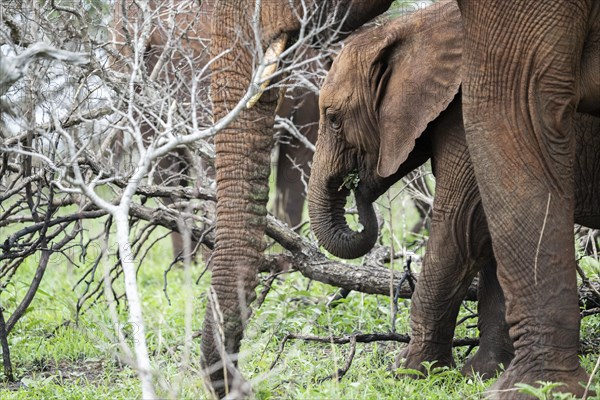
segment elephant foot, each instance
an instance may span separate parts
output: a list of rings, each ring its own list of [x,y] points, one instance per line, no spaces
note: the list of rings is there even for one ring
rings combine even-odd
[[[418,344],[411,342],[408,347],[401,351],[396,358],[394,365],[395,369],[405,369],[416,370],[426,375],[428,371],[423,364],[424,362],[432,364],[430,369],[442,367],[454,367],[455,363],[452,356],[451,347],[445,344],[441,345],[437,343],[426,343]],[[405,376],[411,376],[417,378],[421,376],[407,372],[401,372],[398,374]]]
[[[518,383],[524,383],[536,387],[540,387],[540,382],[553,382],[562,384],[553,389],[553,392],[562,392],[571,393],[578,397],[583,396],[589,377],[583,368],[579,367],[574,371],[550,371],[534,370],[531,368],[525,368],[513,364],[502,374],[496,382],[486,393],[486,398],[502,400],[505,399],[530,399],[531,395],[519,392],[519,388],[514,386]],[[594,394],[588,392],[589,396]]]
[[[204,377],[207,390],[211,393],[213,398],[220,399],[237,399],[254,398],[252,387],[250,383],[246,381],[236,367],[232,365],[225,371],[214,366],[210,369],[216,369],[215,371]],[[225,379],[224,373],[227,373],[227,379]]]
[[[483,379],[489,379],[495,377],[500,372],[508,368],[514,356],[514,352],[506,351],[495,351],[495,349],[490,350],[480,346],[475,355],[467,360],[461,371],[462,374],[466,376],[471,376],[477,374]]]

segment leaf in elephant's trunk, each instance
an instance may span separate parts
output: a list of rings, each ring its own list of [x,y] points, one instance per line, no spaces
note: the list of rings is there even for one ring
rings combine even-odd
[[[356,170],[354,170],[350,173],[344,178],[342,183],[338,189],[338,191],[341,191],[345,189],[350,190],[357,188],[360,181],[359,172]]]

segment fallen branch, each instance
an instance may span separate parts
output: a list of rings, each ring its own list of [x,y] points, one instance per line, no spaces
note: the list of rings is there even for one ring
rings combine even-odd
[[[403,271],[393,271],[380,265],[374,260],[361,265],[353,265],[327,258],[316,246],[294,232],[285,225],[273,217],[269,216],[267,226],[267,234],[292,254],[284,254],[277,257],[285,259],[288,264],[308,278],[345,289],[371,294],[390,295],[390,279],[393,279],[393,287],[399,288],[398,293],[399,298],[410,298],[412,293],[410,286],[407,280],[399,287],[403,275]],[[466,300],[476,300],[476,288],[471,286],[467,293]]]
[[[387,333],[374,333],[366,334],[358,333],[350,335],[340,336],[333,336],[325,337],[305,335],[289,334],[283,339],[282,345],[285,345],[285,342],[289,340],[301,340],[318,342],[322,343],[343,344],[347,344],[354,340],[358,343],[368,343],[380,341],[391,341],[405,343],[410,343],[410,335],[389,332]],[[453,339],[453,347],[474,346],[479,345],[479,339],[474,338]]]
[[[366,262],[360,265],[351,264],[327,258],[316,246],[296,233],[284,224],[272,216],[268,216],[266,234],[291,253],[267,257],[261,271],[270,271],[272,262],[298,271],[308,278],[347,290],[351,290],[369,294],[390,295],[390,279],[393,279],[393,287],[397,288],[397,298],[410,298],[413,293],[407,279],[400,285],[401,280],[404,275],[403,271],[393,271],[380,265],[382,260],[365,257]],[[579,302],[581,309],[586,310],[600,307],[596,294],[599,290],[600,284],[589,282],[579,288]],[[465,300],[477,301],[477,286],[473,282],[466,293]],[[595,313],[582,313],[582,316],[596,314]],[[418,273],[413,276],[418,280]]]
[[[343,336],[335,336],[323,337],[306,335],[290,334],[286,335],[282,341],[277,355],[275,359],[271,364],[270,369],[274,368],[285,348],[286,343],[290,340],[302,340],[322,343],[337,344],[360,343],[367,343],[383,341],[392,341],[404,343],[410,343],[410,335],[408,335],[389,332],[387,333],[381,333],[363,334],[359,333]],[[453,339],[453,347],[470,346],[477,346],[479,343],[479,339],[474,338]]]
[[[581,313],[581,317],[584,317],[597,314],[600,314],[600,307],[595,307],[597,308],[586,309],[582,310]]]

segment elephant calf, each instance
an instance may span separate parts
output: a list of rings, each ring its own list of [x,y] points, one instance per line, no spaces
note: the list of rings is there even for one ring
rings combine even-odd
[[[468,361],[463,372],[494,376],[499,364],[508,365],[515,354],[504,317],[504,299],[495,273],[496,265],[486,221],[465,138],[460,97],[462,40],[461,16],[456,4],[450,1],[442,1],[412,15],[362,32],[350,38],[332,66],[320,93],[320,126],[309,186],[309,211],[312,228],[321,244],[334,255],[344,258],[359,257],[371,249],[377,238],[378,226],[371,204],[393,184],[430,158],[436,181],[436,187],[429,241],[420,278],[413,296],[411,312],[412,339],[404,355],[406,368],[422,369],[422,361],[437,361],[437,365],[454,365],[451,345],[460,304],[473,277],[479,272],[479,314],[480,346],[474,357]],[[600,119],[578,113],[574,126],[577,132],[576,195],[576,222],[594,227],[599,225],[600,175],[595,169],[600,148]],[[344,206],[351,189],[354,193],[363,230],[357,233],[349,228],[344,217]],[[350,188],[346,183],[349,175],[358,175],[358,183]],[[499,170],[497,179],[503,179],[503,171]]]

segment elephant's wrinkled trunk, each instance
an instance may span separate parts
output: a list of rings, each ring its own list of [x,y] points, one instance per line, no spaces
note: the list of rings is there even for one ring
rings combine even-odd
[[[361,231],[354,231],[349,227],[345,217],[345,205],[346,199],[350,192],[347,188],[340,188],[342,181],[334,180],[324,184],[320,179],[311,177],[309,188],[309,215],[312,228],[320,244],[328,251],[339,258],[351,259],[359,257],[367,253],[375,244],[378,233],[377,219],[371,202],[360,194],[359,190],[354,190],[359,220],[363,227]]]
[[[279,90],[270,89],[265,91],[252,108],[243,110],[228,126],[215,135],[217,196],[215,246],[212,258],[211,294],[207,305],[202,336],[202,364],[208,383],[218,397],[242,398],[250,396],[250,389],[236,366],[244,329],[251,312],[249,305],[256,296],[255,289],[258,283],[258,267],[263,257],[268,195],[269,191],[270,156],[273,143],[273,129],[275,110],[278,100]],[[213,61],[211,65],[211,91],[214,117],[215,121],[225,117],[244,94],[249,86],[254,68],[254,50],[238,37],[254,38],[252,8],[245,7],[243,1],[233,1],[221,1],[216,4],[213,15],[215,21],[221,21],[213,24],[211,51]]]

